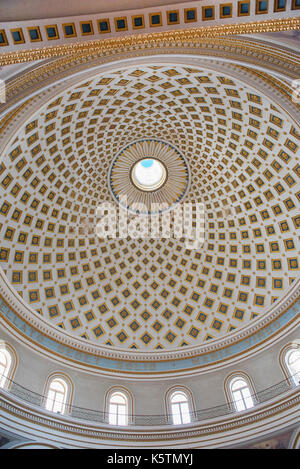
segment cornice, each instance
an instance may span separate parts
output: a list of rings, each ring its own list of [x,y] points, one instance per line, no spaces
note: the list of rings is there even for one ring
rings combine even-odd
[[[139,41],[133,44],[119,46],[113,43],[107,50],[95,49],[92,54],[89,50],[63,57],[53,58],[46,63],[38,64],[35,69],[25,72],[14,79],[9,80],[6,84],[6,103],[0,106],[0,115],[8,114],[0,127],[5,128],[7,124],[6,119],[11,120],[13,116],[13,108],[34,95],[39,93],[39,101],[44,99],[44,90],[48,91],[49,85],[61,85],[61,81],[68,81],[68,87],[72,81],[70,76],[78,79],[77,74],[88,76],[98,67],[112,66],[116,64],[121,65],[124,59],[124,67],[129,60],[134,60],[149,56],[182,55],[202,57],[206,59],[221,60],[259,69],[282,73],[284,63],[284,76],[295,80],[299,75],[300,60],[299,56],[270,46],[268,47],[252,40],[233,37],[233,38],[196,39],[183,42],[178,38],[174,40],[156,40],[155,36],[151,41]],[[0,67],[2,58],[0,53]]]
[[[108,53],[112,49],[134,46],[138,44],[152,44],[158,41],[183,41],[187,43],[200,41],[201,39],[214,38],[225,36],[270,32],[274,32],[300,29],[300,18],[292,17],[293,18],[275,19],[248,23],[210,26],[198,28],[143,34],[137,34],[127,37],[115,38],[63,45],[24,50],[17,52],[12,52],[0,54],[0,66],[8,65],[16,63],[69,55],[79,55],[86,52],[92,54],[101,52]]]
[[[6,393],[0,392],[0,406],[3,413],[0,421],[3,427],[9,429],[10,425],[15,424],[15,430],[22,434],[22,430],[27,432],[39,430],[39,435],[50,442],[54,439],[59,442],[68,441],[69,444],[83,447],[98,444],[107,444],[108,441],[117,442],[119,447],[124,447],[129,444],[136,446],[140,444],[147,446],[148,445],[177,444],[187,441],[195,447],[214,446],[229,444],[234,444],[236,440],[256,438],[260,431],[265,431],[270,425],[272,430],[296,423],[299,418],[300,390],[296,389],[279,397],[266,404],[259,405],[253,410],[242,413],[195,423],[178,429],[172,426],[150,427],[144,427],[130,426],[130,428],[113,429],[108,425],[101,425],[68,417],[51,415],[44,410],[28,405]]]

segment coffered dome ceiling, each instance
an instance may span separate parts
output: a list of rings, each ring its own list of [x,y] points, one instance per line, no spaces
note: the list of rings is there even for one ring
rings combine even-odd
[[[286,292],[298,274],[297,231],[299,224],[296,207],[299,202],[299,130],[293,120],[277,104],[246,84],[225,74],[181,65],[154,65],[149,64],[102,73],[65,91],[39,110],[12,136],[1,158],[1,261],[8,280],[23,299],[50,323],[75,335],[100,344],[119,348],[148,350],[169,349],[198,344],[228,334],[264,314],[272,304]],[[189,250],[182,239],[99,239],[95,233],[97,206],[103,202],[117,203],[109,187],[108,172],[115,158],[124,147],[143,139],[152,139],[170,144],[182,154],[189,167],[189,187],[184,197],[187,202],[202,202],[205,206],[205,242],[199,250]]]

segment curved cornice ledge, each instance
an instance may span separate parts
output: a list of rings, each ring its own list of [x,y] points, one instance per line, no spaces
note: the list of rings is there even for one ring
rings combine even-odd
[[[220,448],[255,439],[269,431],[281,430],[297,423],[300,407],[300,390],[299,388],[274,399],[266,404],[257,405],[253,410],[229,416],[212,419],[175,429],[171,426],[149,427],[130,426],[130,428],[113,429],[108,425],[101,425],[85,421],[81,422],[71,417],[53,415],[46,411],[26,404],[5,392],[0,392],[0,406],[2,410],[0,422],[5,423],[5,427],[24,437],[33,438],[36,434],[40,440],[50,444],[54,442],[62,447],[81,448],[103,447],[114,448],[136,447],[167,448],[177,447],[210,448]]]
[[[19,51],[9,52],[1,54],[0,66],[52,57],[56,57],[68,55],[76,55],[84,53],[87,49],[90,53],[101,51],[105,51],[112,46],[115,48],[121,48],[124,46],[133,46],[137,43],[152,43],[158,40],[162,41],[166,40],[171,41],[187,41],[187,42],[209,38],[223,37],[234,35],[293,30],[299,29],[300,21],[300,17],[289,17],[291,18],[271,19],[247,23],[233,24],[222,24],[213,26],[167,31],[154,33],[136,34],[119,38],[114,38],[67,44],[49,47],[44,47]]]

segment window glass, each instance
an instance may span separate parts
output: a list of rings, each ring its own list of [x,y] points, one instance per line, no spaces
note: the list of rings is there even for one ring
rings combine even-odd
[[[254,402],[251,393],[250,389],[246,381],[242,378],[235,378],[231,383],[231,393],[234,404],[237,411],[242,411],[254,407]]]
[[[109,402],[109,423],[112,425],[128,425],[128,406],[127,397],[123,394],[118,392],[111,395]]]
[[[290,374],[295,384],[298,385],[300,384],[300,350],[291,350],[287,352],[286,361]]]
[[[64,380],[56,378],[50,384],[47,396],[46,405],[46,409],[50,411],[63,414],[65,410],[65,406],[67,397],[67,391],[68,387]]]
[[[176,392],[171,395],[170,401],[171,403],[171,411],[173,422],[173,424],[177,425],[189,423],[191,422],[191,419],[189,407],[187,396],[182,392]]]
[[[4,387],[7,380],[7,378],[11,364],[11,357],[8,351],[6,350],[0,349],[0,387]]]

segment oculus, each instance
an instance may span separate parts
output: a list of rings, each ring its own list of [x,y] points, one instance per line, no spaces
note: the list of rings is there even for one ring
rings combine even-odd
[[[149,158],[145,158],[135,163],[131,171],[131,178],[134,185],[139,189],[146,191],[153,191],[159,189],[165,182],[167,178],[167,171],[165,165],[157,159]]]
[[[189,189],[190,177],[189,168],[185,158],[179,150],[167,142],[157,139],[148,138],[136,141],[123,148],[116,156],[113,161],[109,171],[109,188],[114,198],[122,208],[126,208],[129,212],[137,214],[149,214],[166,211],[172,209],[177,204],[182,201]]]

